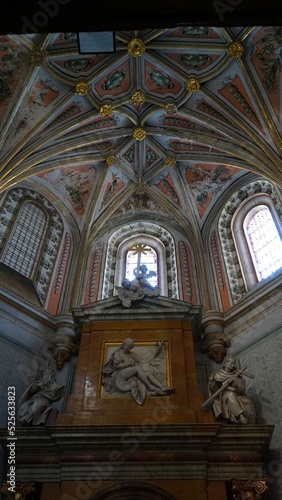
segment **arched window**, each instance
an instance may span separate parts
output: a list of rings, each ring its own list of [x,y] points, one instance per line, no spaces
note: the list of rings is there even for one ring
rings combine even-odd
[[[127,277],[127,273],[132,272],[138,267],[138,254],[140,254],[140,262],[147,265],[148,271],[153,270],[157,273],[157,280],[151,282],[153,286],[158,285],[161,290],[161,295],[177,298],[179,298],[177,271],[174,239],[170,233],[164,228],[151,222],[143,221],[128,224],[117,229],[110,237],[108,241],[107,250],[105,261],[105,268],[102,295],[102,299],[108,298],[117,293],[115,289],[115,285],[120,286],[123,279]]]
[[[244,220],[243,227],[247,240],[259,281],[268,277],[274,272],[282,267],[282,242],[278,231],[269,208],[265,205],[259,205],[250,210]]]
[[[282,227],[281,206],[281,197],[279,192],[273,184],[265,180],[257,179],[238,189],[226,203],[219,217],[218,227],[222,250],[232,298],[235,304],[246,292],[250,290],[260,281],[268,277],[282,267],[281,244]],[[266,252],[264,248],[266,242],[268,246]],[[270,246],[276,249],[270,251]]]
[[[49,287],[51,280],[63,234],[63,223],[59,214],[52,204],[41,194],[29,189],[18,187],[7,192],[0,209],[0,261],[26,277],[33,281],[34,286],[42,303],[45,304],[48,299]]]
[[[141,265],[146,265],[149,273],[148,281],[150,282],[152,286],[158,286],[158,268],[157,255],[156,251],[145,243],[136,243],[126,252],[125,278],[131,281],[135,278],[136,272],[138,273]]]
[[[32,202],[25,202],[21,208],[18,217],[4,248],[1,260],[5,264],[22,274],[28,278],[33,279],[36,272],[39,257],[41,253],[42,246],[47,228],[47,224],[48,220],[47,215],[38,205]]]

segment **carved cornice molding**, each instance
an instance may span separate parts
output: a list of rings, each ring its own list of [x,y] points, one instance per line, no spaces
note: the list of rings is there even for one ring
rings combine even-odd
[[[229,481],[233,478],[260,477],[263,458],[267,451],[273,430],[273,426],[250,425],[246,426],[239,425],[201,424],[157,425],[153,420],[142,427],[138,425],[66,426],[59,426],[24,428],[17,428],[17,480],[22,481],[30,480],[49,482],[82,479],[87,479],[91,470],[91,479],[95,481],[95,474],[99,475],[99,467],[93,467],[93,463],[104,465],[108,463],[111,467],[111,479],[150,478],[161,479],[170,477],[174,479],[183,478]],[[7,430],[1,429],[0,437],[6,447]],[[112,450],[116,450],[121,458],[117,460],[112,459]],[[164,458],[167,454],[169,458],[164,467]],[[141,439],[144,433],[145,439]]]

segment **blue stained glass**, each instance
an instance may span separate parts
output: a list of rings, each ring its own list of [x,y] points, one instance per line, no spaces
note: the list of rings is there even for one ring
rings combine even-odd
[[[158,284],[157,254],[156,254],[155,250],[150,247],[147,247],[138,252],[137,247],[133,249],[128,251],[126,257],[126,267],[125,278],[130,280],[130,281],[134,280],[135,276],[134,272],[137,268],[138,264],[138,257],[140,260],[139,265],[145,264],[149,271],[155,271],[156,275],[149,278],[148,279],[152,286],[157,286]]]

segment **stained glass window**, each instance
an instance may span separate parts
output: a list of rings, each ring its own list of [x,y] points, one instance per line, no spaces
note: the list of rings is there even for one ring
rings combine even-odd
[[[2,259],[3,263],[29,278],[32,278],[36,263],[40,255],[40,251],[43,241],[43,237],[46,231],[47,217],[44,211],[35,204],[29,202],[24,204],[14,225],[11,235],[4,251]]]
[[[145,244],[140,243],[132,246],[129,250],[126,255],[126,265],[125,278],[131,281],[135,278],[136,273],[138,273],[141,265],[146,265],[148,270],[148,274],[153,274],[147,278],[151,285],[154,286],[158,285],[158,276],[157,255],[155,250]]]
[[[259,271],[260,279],[266,278],[274,272],[282,267],[282,244],[281,239],[271,213],[267,206],[261,206],[254,214],[248,222],[247,221],[246,231],[256,267]]]

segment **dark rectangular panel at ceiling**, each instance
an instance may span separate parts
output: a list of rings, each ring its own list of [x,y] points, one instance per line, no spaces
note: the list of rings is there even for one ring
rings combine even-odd
[[[104,0],[100,2],[89,2],[89,0],[26,0],[16,4],[7,2],[2,7],[0,19],[0,30],[2,34],[13,33],[17,34],[30,33],[44,33],[78,31],[113,30],[129,30],[149,28],[167,28],[186,25],[227,26],[282,25],[282,3],[276,0],[260,3],[255,0],[173,0],[164,0],[160,3],[149,0],[134,2],[127,0],[120,1]]]

